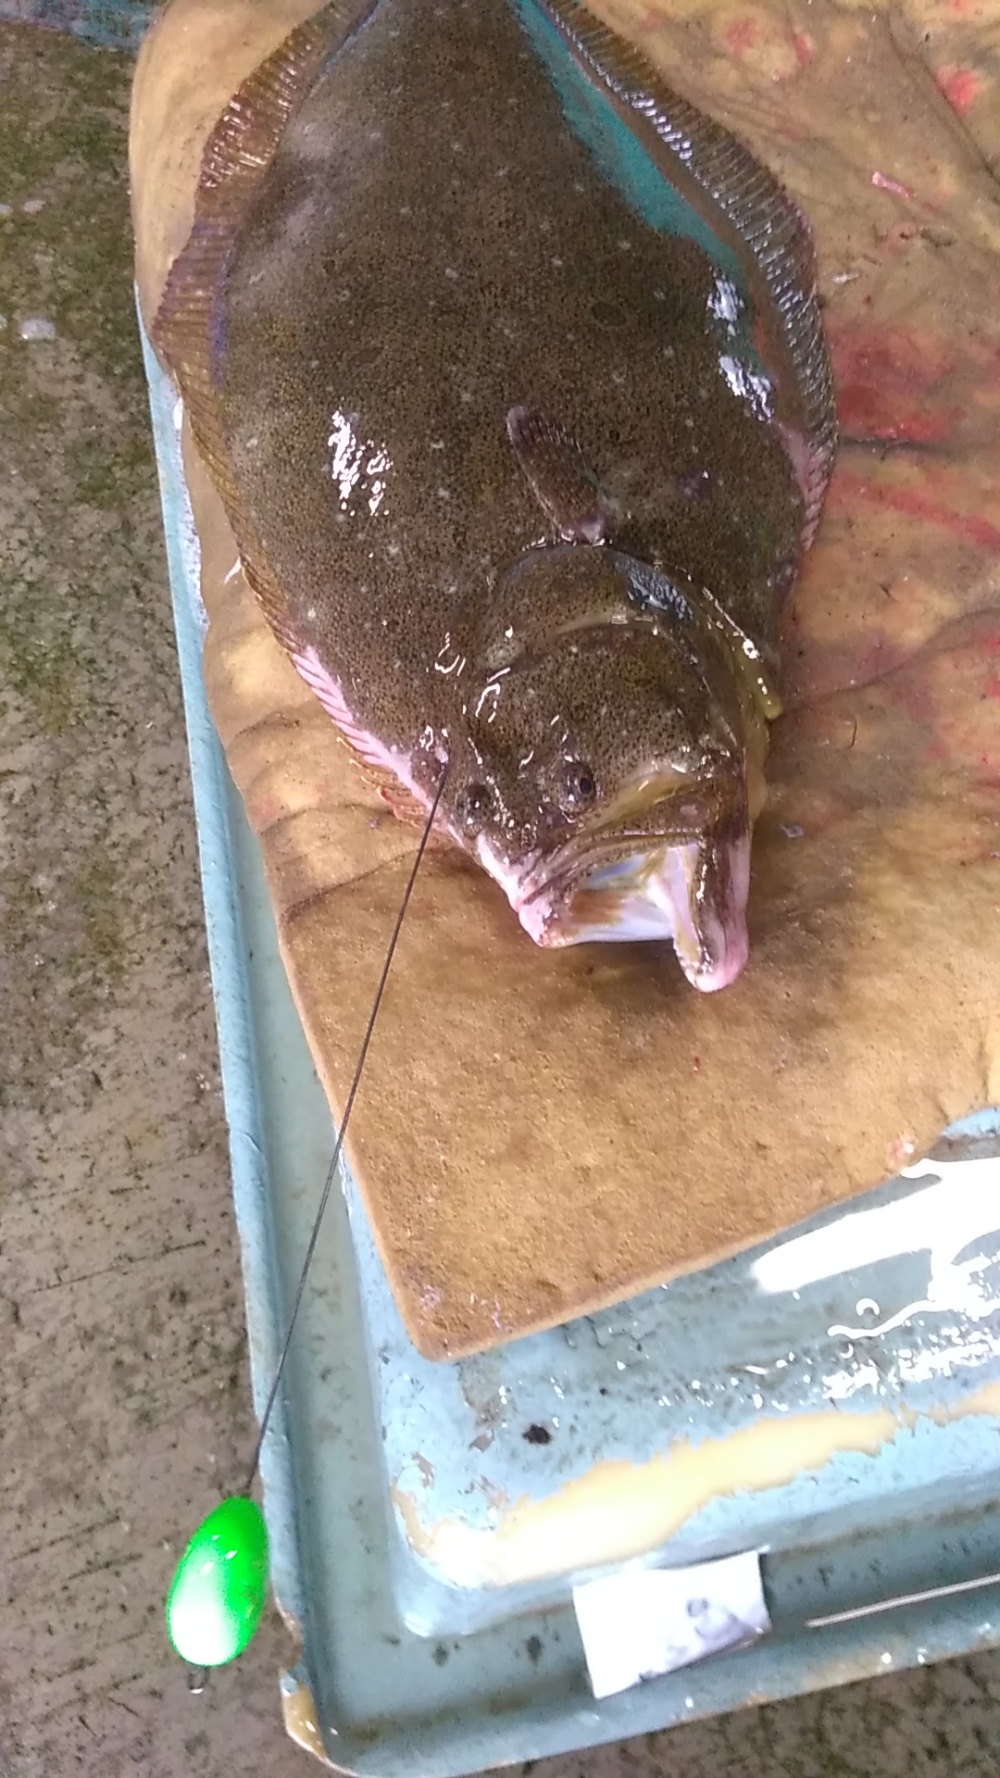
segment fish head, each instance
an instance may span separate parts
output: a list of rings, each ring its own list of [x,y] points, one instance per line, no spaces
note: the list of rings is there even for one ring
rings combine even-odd
[[[461,720],[454,731],[445,813],[453,834],[501,885],[526,932],[541,946],[670,938],[688,980],[705,992],[723,987],[740,975],[748,955],[746,916],[752,824],[762,803],[768,715],[774,713],[758,654],[704,590],[602,546],[558,545],[529,551],[504,576],[469,639]]]

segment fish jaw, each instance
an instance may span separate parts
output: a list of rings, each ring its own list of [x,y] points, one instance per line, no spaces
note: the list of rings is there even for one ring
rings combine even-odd
[[[749,948],[746,913],[749,889],[750,826],[740,831],[704,840],[665,841],[653,849],[641,849],[611,863],[582,868],[576,876],[561,876],[539,888],[510,880],[501,882],[526,933],[542,948],[556,948],[587,942],[629,942],[670,939],[687,980],[701,992],[715,992],[735,982],[747,963]]]

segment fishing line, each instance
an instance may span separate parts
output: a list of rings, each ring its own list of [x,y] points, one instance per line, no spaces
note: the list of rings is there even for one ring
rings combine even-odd
[[[320,1196],[244,1486],[240,1493],[226,1499],[200,1524],[177,1567],[166,1605],[168,1635],[176,1651],[195,1669],[188,1682],[192,1693],[203,1691],[207,1670],[235,1658],[252,1638],[265,1606],[267,1585],[267,1536],[262,1513],[250,1496],[280,1388],[306,1286],[399,938],[448,775],[447,764],[439,781],[398,908],[359,1051],[331,1159]]]
[[[435,794],[407,880],[385,956],[359,1052],[338,1133],[300,1273],[283,1343],[262,1417],[252,1459],[243,1492],[248,1494],[256,1476],[267,1430],[289,1354],[297,1318],[343,1147],[346,1132],[356,1098],[393,959],[409,903],[448,775],[445,769]]]

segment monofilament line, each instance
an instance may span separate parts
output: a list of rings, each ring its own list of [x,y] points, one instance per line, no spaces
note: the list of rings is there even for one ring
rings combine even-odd
[[[265,1437],[278,1394],[307,1280],[343,1148],[345,1136],[358,1091],[373,1033],[400,934],[419,870],[430,836],[447,777],[445,768],[435,794],[408,877],[387,949],[355,1067],[332,1157],[325,1180],[298,1281],[284,1338],[271,1386],[262,1417],[244,1492],[249,1494],[258,1468]]]

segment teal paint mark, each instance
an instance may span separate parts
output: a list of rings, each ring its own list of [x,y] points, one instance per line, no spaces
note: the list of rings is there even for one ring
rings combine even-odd
[[[701,248],[717,268],[732,280],[745,298],[746,282],[738,255],[711,230],[710,226],[668,181],[665,175],[620,117],[606,93],[578,67],[558,31],[535,0],[511,0],[526,33],[559,98],[569,128],[586,149],[603,178],[624,198],[638,218],[662,233],[688,238]]]
[[[11,20],[20,23],[34,23],[47,28],[68,32],[82,41],[99,47],[123,50],[136,50],[156,10],[155,0],[0,0],[0,21]]]

